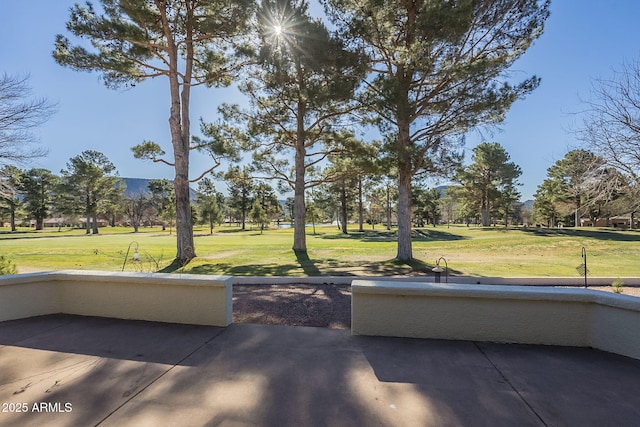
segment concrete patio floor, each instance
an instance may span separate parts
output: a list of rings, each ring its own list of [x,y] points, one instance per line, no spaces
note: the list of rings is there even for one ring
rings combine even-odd
[[[640,426],[640,361],[589,349],[449,341],[350,336],[350,331],[305,327],[234,324],[226,328],[195,326],[62,315],[52,315],[0,323],[0,426],[482,426]]]

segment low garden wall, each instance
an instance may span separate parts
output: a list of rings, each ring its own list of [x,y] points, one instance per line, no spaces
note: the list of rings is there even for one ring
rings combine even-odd
[[[58,313],[190,324],[226,326],[232,322],[232,278],[228,276],[212,276],[147,273],[121,273],[71,270],[6,276],[0,276],[0,321]]]
[[[534,286],[513,286],[478,284],[441,284],[377,280],[353,280],[352,285],[352,334],[459,340],[506,342],[591,347],[640,359],[640,298],[598,291]],[[59,313],[176,323],[227,326],[232,322],[232,277],[151,273],[121,273],[71,270],[6,276],[0,276],[0,321]]]
[[[352,333],[356,335],[368,335],[538,344],[591,347],[640,359],[640,299],[628,296],[589,290],[545,287],[463,284],[432,284],[421,282],[400,282],[355,280],[352,284]]]

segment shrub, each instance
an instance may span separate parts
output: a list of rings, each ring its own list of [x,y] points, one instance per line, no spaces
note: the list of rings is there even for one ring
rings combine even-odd
[[[623,293],[624,282],[619,278],[617,278],[612,284],[613,291],[616,293]]]
[[[14,263],[9,259],[4,256],[0,255],[0,275],[4,275],[17,274],[18,272],[16,267]]]

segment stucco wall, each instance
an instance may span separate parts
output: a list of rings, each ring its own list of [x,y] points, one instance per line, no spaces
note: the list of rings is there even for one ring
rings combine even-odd
[[[606,295],[599,298],[600,302],[593,305],[591,328],[591,346],[597,348],[635,358],[640,360],[640,311],[638,299],[627,296],[613,295]]]
[[[180,323],[226,326],[232,321],[232,278],[224,276],[177,275],[171,274],[117,273],[90,271],[61,271],[49,273],[41,273],[0,277],[0,321],[53,313],[61,313]]]
[[[53,307],[58,307],[58,295],[56,287],[48,280],[46,275],[41,274],[37,274],[36,277],[12,276],[4,276],[0,277],[0,321],[9,320],[53,313],[52,312]]]
[[[358,335],[369,335],[524,343],[593,347],[640,359],[640,300],[627,296],[580,289],[565,289],[536,287],[451,284],[405,283],[379,281],[353,281],[352,286],[352,333]]]

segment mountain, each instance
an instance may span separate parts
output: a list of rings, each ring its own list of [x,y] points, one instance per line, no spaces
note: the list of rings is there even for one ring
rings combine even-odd
[[[124,194],[124,196],[129,198],[138,196],[139,194],[149,195],[148,183],[152,180],[149,179],[137,178],[120,178],[125,182],[126,188]]]
[[[123,196],[130,198],[134,198],[142,194],[148,197],[149,193],[148,185],[151,179],[139,178],[121,178],[125,183],[126,189]],[[190,187],[190,197],[192,200],[195,198],[196,192]]]
[[[524,210],[533,211],[533,208],[534,200],[527,200],[523,202],[523,204],[522,209]]]
[[[446,189],[447,190],[449,186],[447,185],[443,185],[436,187],[437,188],[439,192],[441,197],[445,198],[448,197],[446,193]]]

